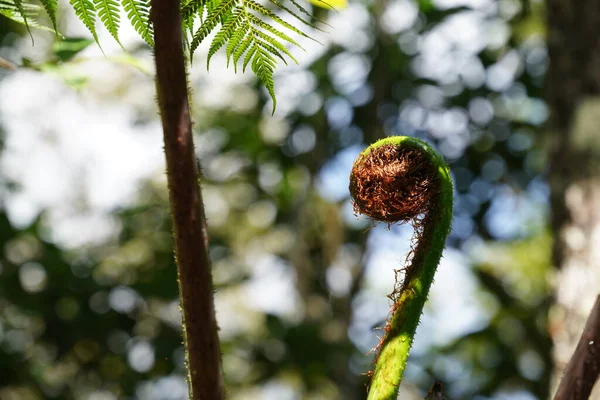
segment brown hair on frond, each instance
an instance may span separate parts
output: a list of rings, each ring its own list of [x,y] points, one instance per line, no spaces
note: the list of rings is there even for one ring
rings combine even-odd
[[[350,178],[350,192],[354,200],[354,212],[364,214],[378,221],[390,223],[411,221],[421,214],[426,214],[434,195],[436,174],[431,163],[424,152],[416,148],[399,147],[392,144],[387,144],[373,149],[366,155],[359,157],[354,164]]]
[[[389,315],[393,315],[399,305],[399,296],[408,277],[414,273],[412,264],[417,244],[422,238],[426,220],[431,217],[431,208],[439,191],[438,175],[427,155],[420,148],[388,144],[371,148],[368,154],[359,156],[355,162],[350,177],[350,192],[354,201],[353,206],[355,214],[361,213],[370,217],[374,220],[388,223],[409,222],[413,225],[415,231],[404,267],[395,271],[395,284],[393,292],[388,296],[393,303]],[[386,341],[391,328],[389,318],[384,329],[385,334],[379,338],[379,342],[373,350],[377,354],[374,361],[376,363],[381,349]],[[399,274],[405,274],[404,279],[399,278]]]

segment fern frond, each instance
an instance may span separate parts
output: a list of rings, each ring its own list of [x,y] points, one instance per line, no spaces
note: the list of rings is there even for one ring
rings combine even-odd
[[[249,47],[252,42],[251,38],[247,37],[241,41],[241,42],[237,48],[233,51],[232,59],[233,61],[234,70],[237,74],[237,65],[238,61],[240,58]]]
[[[243,62],[243,67],[242,72],[245,72],[247,65],[254,55],[258,49],[258,47],[256,46],[251,46],[246,55]]]
[[[77,16],[82,23],[86,26],[92,35],[96,43],[100,46],[96,30],[96,9],[94,5],[91,0],[70,0],[70,3],[73,7]]]
[[[18,4],[13,0],[0,0],[0,12],[4,13],[9,18],[12,16],[20,16],[22,19],[24,13],[27,19],[32,19],[38,17],[41,9],[39,5],[27,2],[22,1]]]
[[[0,14],[9,19],[15,22],[26,26],[31,36],[30,28],[34,28],[51,32],[60,35],[55,29],[42,25],[37,22],[42,9],[39,5],[31,3],[32,2],[22,1],[17,4],[17,2],[13,0],[0,0]]]
[[[227,42],[236,31],[239,26],[243,21],[245,14],[243,9],[237,6],[231,13],[226,22],[222,24],[220,31],[216,35],[212,42],[208,52],[207,59],[207,69],[209,68],[210,60],[213,55]]]
[[[118,37],[118,33],[120,22],[120,14],[119,5],[116,0],[94,0],[94,5],[97,11],[99,17],[103,24],[116,41],[123,47]]]
[[[324,30],[320,28],[315,24],[305,19],[300,16],[295,12],[278,1],[276,0],[269,0],[272,4],[276,6],[276,7],[285,11],[304,24],[304,25],[309,26],[314,29],[319,31],[324,32]],[[293,0],[290,0],[300,12],[311,19],[313,18],[313,15],[311,14],[297,2]],[[330,27],[332,26],[321,20],[317,20],[317,21]]]
[[[265,22],[259,18],[251,14],[248,14],[248,17],[251,22],[257,26],[290,43],[298,47],[303,50],[305,49],[297,42],[287,35],[281,31],[275,28],[271,25]]]
[[[280,51],[276,48],[268,43],[261,40],[256,40],[256,45],[263,48],[265,50],[276,56],[280,59],[287,65],[287,62]]]
[[[53,28],[56,32],[57,29],[56,22],[56,15],[58,0],[40,0],[40,1],[44,7],[52,23]]]
[[[289,51],[286,47],[272,37],[260,31],[256,30],[254,32],[261,40],[257,40],[261,46],[267,49],[272,49],[274,54],[278,55],[284,62],[286,64],[285,58],[282,57],[279,52],[284,53],[297,64],[298,64],[296,59]]]
[[[253,0],[244,0],[244,4],[250,9],[263,15],[263,16],[268,17],[277,22],[288,29],[298,34],[307,38],[312,38],[294,26],[290,24],[282,19],[272,11],[261,5]]]
[[[23,22],[29,34],[33,41],[33,39],[32,34],[29,26],[28,19],[22,0],[14,0],[14,3],[18,12],[23,20]]]
[[[252,61],[252,70],[267,90],[273,102],[272,112],[274,113],[276,106],[276,99],[275,95],[273,74],[276,63],[271,54],[263,49],[258,48]]]
[[[150,4],[149,0],[121,0],[123,8],[127,13],[128,18],[134,28],[140,35],[151,47],[154,46],[153,37],[153,30],[149,20],[150,12]]]
[[[182,19],[186,19],[196,14],[199,8],[203,5],[204,1],[198,0],[183,0],[180,4],[180,14],[182,18]]]
[[[231,57],[240,45],[247,34],[249,25],[246,23],[241,23],[233,33],[229,39],[229,42],[227,46],[226,51],[227,66],[229,66],[230,61]]]
[[[307,38],[314,39],[293,25],[286,21],[274,11],[261,4],[256,0],[183,0],[180,8],[184,27],[189,30],[195,18],[200,18],[200,27],[193,33],[190,47],[190,58],[203,40],[214,31],[217,31],[208,50],[207,61],[207,69],[214,54],[224,47],[228,66],[231,61],[236,72],[241,59],[242,68],[244,72],[248,64],[252,63],[252,70],[266,87],[268,92],[272,97],[275,106],[273,74],[278,59],[287,64],[288,58],[297,63],[295,58],[286,46],[288,44],[302,48],[299,42],[293,38],[288,31]],[[298,11],[293,10],[285,6],[278,0],[268,0],[278,8],[286,12],[307,26],[320,30],[312,21],[312,16],[295,0],[291,0]],[[303,15],[310,17],[305,19]]]
[[[220,23],[222,23],[222,19],[226,14],[230,13],[236,2],[236,0],[223,0],[218,6],[211,10],[206,19],[198,29],[193,38],[190,48],[190,58],[192,58],[195,50],[208,34]]]

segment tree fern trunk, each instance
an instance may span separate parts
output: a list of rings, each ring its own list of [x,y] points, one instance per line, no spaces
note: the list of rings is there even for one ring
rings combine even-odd
[[[589,313],[600,290],[600,36],[597,31],[600,24],[600,3],[596,0],[548,0],[548,45],[551,62],[547,78],[548,99],[552,114],[550,140],[550,171],[552,226],[555,233],[554,260],[559,269],[556,284],[556,304],[553,311],[550,326],[554,344],[554,389],[562,376],[563,370],[572,355]],[[597,386],[590,399],[600,400],[600,391]],[[583,398],[575,396],[571,399]]]
[[[151,18],[154,28],[156,73],[158,101],[162,120],[169,190],[175,242],[175,249],[178,272],[189,383],[191,400],[219,400],[225,398],[221,372],[221,360],[215,313],[205,217],[201,194],[198,184],[199,180],[190,121],[185,65],[182,44],[182,34],[178,0],[152,0]]]

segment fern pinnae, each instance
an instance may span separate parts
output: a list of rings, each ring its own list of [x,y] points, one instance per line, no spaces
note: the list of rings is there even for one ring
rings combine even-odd
[[[154,44],[152,27],[149,20],[150,10],[150,4],[148,0],[121,0],[121,3],[133,27],[147,44],[148,43],[152,48]]]
[[[0,0],[0,15],[1,15],[15,22],[30,28],[34,28],[51,32],[63,39],[61,34],[54,29],[41,24],[37,22],[37,19],[40,15],[41,6],[28,2],[22,2],[21,5],[23,12],[21,12],[13,0]]]
[[[180,6],[180,15],[183,20],[187,20],[190,16],[194,16],[197,13],[198,9],[202,8],[205,2],[201,0],[190,0],[188,1],[181,1]]]
[[[217,7],[221,5],[224,0],[205,0],[203,6],[206,11],[207,15],[207,19],[211,14]],[[199,15],[201,20],[202,20],[203,16],[202,14],[198,13],[196,14]],[[222,21],[222,16],[218,18]]]
[[[240,7],[236,7],[227,21],[221,28],[214,38],[209,49],[207,57],[207,71],[210,64],[210,60],[215,53],[227,42],[236,31],[236,29],[243,18],[243,11]]]
[[[91,0],[70,0],[70,3],[73,7],[77,16],[81,22],[85,25],[92,35],[95,41],[101,49],[95,26],[96,24],[96,10],[94,5]]]
[[[295,0],[290,0],[291,3],[303,14],[307,16],[312,19],[315,17],[309,12],[299,3]],[[321,23],[330,28],[333,28],[333,26],[326,22],[322,20],[316,18],[316,22]],[[313,23],[308,23],[308,25],[314,28],[323,32],[325,32],[320,28],[319,28]],[[294,15],[295,17],[295,14],[291,14]],[[302,19],[299,20],[303,21]],[[271,1],[273,0],[268,0]]]
[[[254,57],[252,64],[253,71],[266,88],[273,102],[272,112],[274,113],[276,106],[276,100],[274,86],[273,74],[276,63],[270,53],[260,48],[258,48]]]
[[[33,43],[33,37],[29,26],[27,12],[26,14],[24,6],[22,0],[14,0],[14,3],[16,7],[18,12],[22,18],[23,22],[26,27],[28,34],[29,34],[32,41]]]
[[[194,22],[197,13],[202,13],[203,2],[196,0],[190,1],[182,1],[180,9],[180,14],[184,31],[185,32],[189,32],[190,37],[194,35]],[[186,42],[188,35],[185,35]],[[189,42],[187,47],[189,48]]]
[[[236,0],[223,0],[217,7],[211,10],[206,19],[201,25],[196,32],[193,38],[190,49],[190,58],[193,58],[193,54],[199,45],[208,35],[216,26],[221,20],[222,16],[231,10],[235,5]]]
[[[292,25],[282,19],[276,14],[272,11],[261,5],[253,0],[245,0],[244,3],[247,7],[256,12],[267,17],[268,17],[277,22],[281,25],[294,32],[304,37],[312,39],[311,37]]]
[[[234,70],[237,74],[237,65],[240,58],[246,51],[250,45],[252,41],[249,37],[246,37],[246,38],[242,40],[240,44],[235,50],[232,57],[233,62]]]
[[[109,32],[121,47],[123,47],[118,37],[118,34],[120,22],[120,15],[119,4],[114,0],[94,0],[94,4],[96,8],[98,14],[103,24]]]
[[[226,50],[226,58],[228,68],[232,56],[237,49],[242,43],[243,39],[246,37],[248,29],[248,23],[241,23],[237,28],[230,38]]]
[[[276,0],[269,0],[269,2],[293,16],[296,19],[304,24],[304,25],[309,26],[314,29],[322,32],[326,32],[315,24],[305,19],[300,16],[295,12],[281,3]],[[303,14],[313,19],[313,17],[310,13],[299,4],[293,1],[292,1],[299,10]],[[317,22],[321,23],[327,26],[331,27],[331,25],[321,20],[317,20]],[[310,38],[314,40],[311,36]]]
[[[266,50],[270,53],[276,56],[283,61],[286,66],[287,62],[283,56],[282,53],[280,53],[278,49],[274,48],[273,46],[266,42],[256,39],[256,44]]]
[[[191,48],[190,36],[193,38],[194,32],[194,22],[195,16],[193,15],[188,18],[182,18],[182,25],[184,44],[184,48],[188,55]],[[192,61],[190,58],[190,64]]]
[[[290,0],[291,3],[303,14],[311,18],[313,18],[313,15],[309,12],[300,4],[295,0]]]
[[[284,62],[287,65],[285,58],[281,56],[280,52],[284,53],[297,64],[299,63],[296,59],[286,47],[268,35],[263,32],[257,30],[254,32],[261,40],[256,39],[259,44],[268,50],[273,50],[272,52],[280,57]]]
[[[242,72],[245,72],[247,65],[252,58],[254,54],[257,50],[258,48],[255,46],[251,46],[243,60],[243,65]]]
[[[297,60],[286,46],[285,41],[304,50],[300,43],[283,30],[272,23],[265,21],[264,17],[301,36],[316,40],[283,19],[273,11],[261,4],[256,0],[183,0],[180,10],[184,27],[187,31],[193,23],[193,18],[200,17],[200,25],[191,35],[191,42],[188,46],[191,61],[198,46],[215,30],[216,34],[212,40],[207,55],[207,69],[209,68],[211,59],[221,48],[225,47],[227,66],[232,62],[236,73],[240,60],[243,56],[242,68],[243,72],[251,61],[253,71],[266,88],[275,106],[273,73],[277,63],[277,58],[287,64],[288,57],[297,64]],[[303,23],[316,29],[320,29],[297,13],[279,3],[279,0],[268,0],[273,4],[284,10]],[[304,8],[294,1],[301,14],[310,15]]]
[[[53,28],[57,33],[56,16],[56,15],[58,0],[40,0],[46,11],[46,12],[50,19],[52,23]]]
[[[193,55],[195,51],[200,44],[216,26],[219,22],[215,20],[208,19],[203,22],[192,37],[192,41],[190,45],[190,58],[193,59]]]
[[[256,25],[263,29],[284,40],[298,47],[303,50],[305,50],[300,44],[284,33],[270,25],[254,15],[248,14],[251,21]]]
[[[41,8],[39,5],[23,1],[17,4],[15,0],[0,0],[0,12],[8,18],[16,18],[15,21],[20,23],[24,25],[25,23],[24,18],[28,19],[28,23],[32,23],[33,27],[33,23],[40,13],[39,12]]]

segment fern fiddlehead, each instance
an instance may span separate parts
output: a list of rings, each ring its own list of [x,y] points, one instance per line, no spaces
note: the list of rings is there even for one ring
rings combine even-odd
[[[412,250],[412,256],[405,267],[405,278],[402,283],[396,282],[396,286],[390,297],[393,302],[390,318],[385,329],[385,335],[378,346],[379,351],[368,397],[369,400],[396,399],[399,387],[406,365],[413,338],[449,232],[452,218],[453,190],[449,169],[443,159],[431,146],[415,138],[399,136],[382,139],[364,150],[355,161],[350,178],[350,192],[354,200],[354,210],[377,220],[388,223],[403,222],[412,222],[415,228],[415,245]]]

